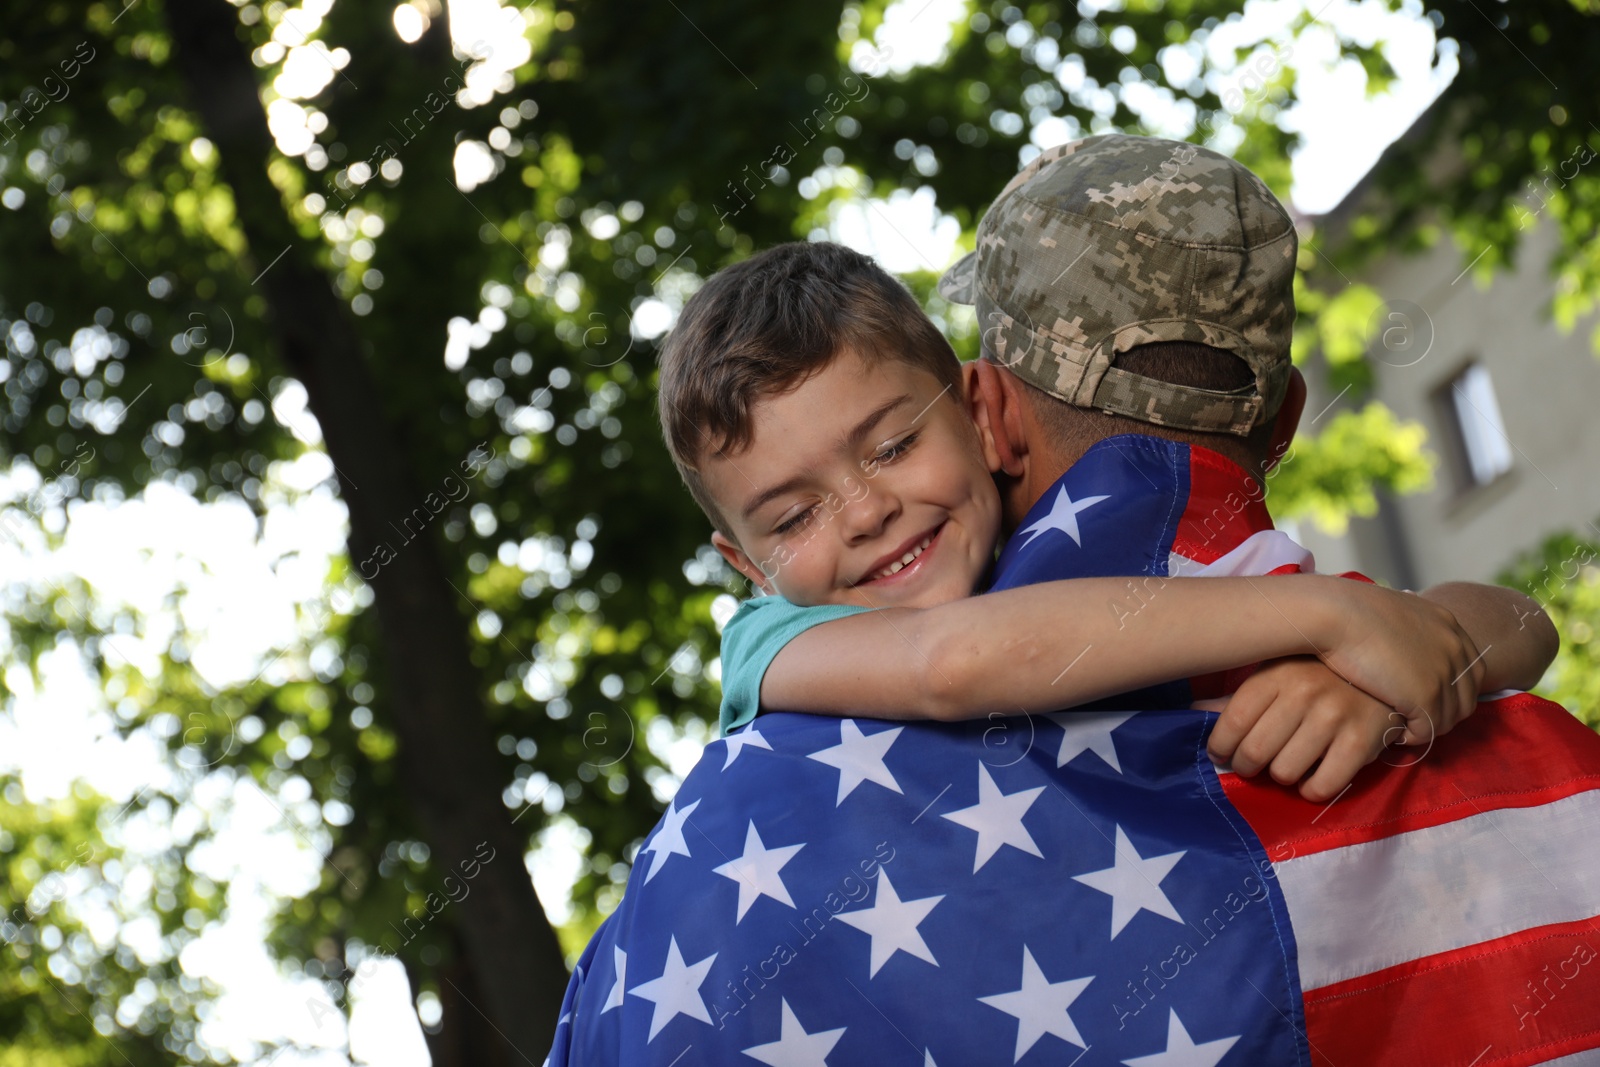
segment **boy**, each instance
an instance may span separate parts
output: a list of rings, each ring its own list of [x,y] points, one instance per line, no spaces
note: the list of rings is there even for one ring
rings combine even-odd
[[[1306,575],[1168,583],[1126,631],[1103,605],[1124,592],[1121,578],[1050,582],[979,596],[1000,536],[999,459],[966,410],[973,365],[964,367],[903,287],[859,254],[828,244],[794,244],[770,250],[716,274],[689,302],[662,353],[660,404],[666,439],[688,487],[716,528],[712,541],[731,564],[767,595],[747,601],[723,632],[724,734],[774,706],[825,713],[951,719],[1058,709],[1159,682],[1286,656],[1317,655],[1329,666],[1319,700],[1338,704],[1333,714],[1312,714],[1304,699],[1265,700],[1257,721],[1276,724],[1273,755],[1294,748],[1299,770],[1274,764],[1274,776],[1292,781],[1321,759],[1304,792],[1311,799],[1332,797],[1393,738],[1390,707],[1405,717],[1405,743],[1425,743],[1472,711],[1478,691],[1532,686],[1553,653],[1537,635],[1477,619],[1498,650],[1492,671],[1451,612],[1420,597],[1329,577]],[[1353,699],[1340,675],[1372,695]]]

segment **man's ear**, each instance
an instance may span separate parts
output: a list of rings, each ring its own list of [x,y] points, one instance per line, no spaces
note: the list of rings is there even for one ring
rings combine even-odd
[[[1271,470],[1288,451],[1303,413],[1307,397],[1307,387],[1303,376],[1298,368],[1292,367],[1284,399],[1275,418],[1267,455],[1267,463],[1263,470],[1263,474]]]
[[[729,564],[745,577],[765,595],[773,595],[776,591],[762,571],[739,546],[718,531],[713,531],[711,538],[711,543]]]
[[[1020,409],[1021,397],[1017,394],[1015,382],[999,367],[981,357],[962,366],[969,415],[976,426],[985,460],[991,473],[1003,473],[1013,478],[1020,477],[1025,471],[1024,459],[1028,450]]]

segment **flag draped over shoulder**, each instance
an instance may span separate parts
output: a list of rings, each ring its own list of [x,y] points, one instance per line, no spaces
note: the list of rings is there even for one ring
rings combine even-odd
[[[1184,708],[1192,695],[1229,688],[1231,674],[1144,690],[1105,708],[954,724],[905,724],[774,712],[709,747],[636,857],[625,897],[582,954],[568,989],[549,1064],[979,1065],[984,1064],[1321,1065],[1600,1063],[1600,858],[1600,740],[1557,705],[1519,693],[1493,700],[1431,749],[1394,750],[1329,806],[1213,767],[1203,745],[1215,715]],[[1310,555],[1275,530],[1235,466],[1208,451],[1132,434],[1100,443],[1043,496],[1001,555],[996,587],[1063,577],[1130,574],[1129,596],[1106,606],[1130,625],[1167,576],[1311,569]]]

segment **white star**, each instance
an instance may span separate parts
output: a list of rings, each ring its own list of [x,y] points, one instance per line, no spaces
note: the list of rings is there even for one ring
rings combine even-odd
[[[1122,771],[1111,733],[1119,726],[1135,716],[1138,712],[1125,712],[1084,713],[1066,711],[1049,713],[1045,716],[1063,728],[1064,734],[1057,758],[1057,767],[1064,766],[1081,753],[1088,751],[1096,753],[1118,773]]]
[[[865,736],[852,719],[844,719],[841,724],[841,744],[808,755],[813,759],[838,769],[840,773],[836,807],[863,781],[872,781],[897,793],[903,792],[884,762],[884,755],[904,728],[896,727]]]
[[[845,1031],[845,1027],[810,1034],[806,1033],[785,999],[780,1002],[782,1014],[780,1036],[778,1041],[742,1050],[744,1054],[772,1067],[826,1067],[826,1057]]]
[[[978,838],[973,871],[977,872],[1003,845],[1010,845],[1037,857],[1043,856],[1021,820],[1045,787],[1036,787],[1004,795],[993,781],[986,766],[980,762],[979,769],[979,804],[941,816],[977,832]]]
[[[794,904],[779,874],[782,868],[805,844],[800,844],[770,849],[765,847],[752,821],[748,824],[743,856],[715,867],[713,871],[737,882],[739,887],[736,924],[740,921],[759,896],[769,896],[793,908]]]
[[[1072,500],[1064,487],[1060,487],[1048,515],[1017,533],[1031,535],[1022,547],[1026,547],[1035,538],[1050,530],[1058,530],[1065,533],[1081,548],[1082,542],[1077,519],[1077,515],[1088,508],[1110,498],[1106,495],[1089,497],[1077,502]]]
[[[615,980],[601,1009],[600,1014],[622,1005],[623,1001],[627,959],[625,951],[621,948],[613,946],[614,960]]]
[[[730,734],[723,739],[726,745],[726,757],[723,770],[728,769],[746,747],[765,749],[771,752],[771,746],[753,724],[738,732]]]
[[[1237,1041],[1239,1036],[1230,1037],[1195,1045],[1174,1010],[1170,1010],[1167,1046],[1164,1052],[1122,1061],[1130,1067],[1214,1067]]]
[[[945,896],[941,895],[902,902],[892,885],[886,869],[880,869],[876,899],[872,908],[838,914],[840,921],[868,933],[871,938],[869,976],[874,976],[896,951],[903,951],[938,966],[938,962],[916,928]]]
[[[1185,853],[1181,851],[1149,858],[1141,857],[1119,824],[1115,829],[1116,837],[1113,867],[1078,875],[1074,879],[1112,897],[1111,938],[1115,938],[1142,909],[1181,922],[1181,917],[1159,885]]]
[[[1018,1061],[1047,1032],[1081,1047],[1087,1046],[1067,1010],[1092,980],[1094,976],[1049,983],[1028,949],[1024,946],[1022,985],[1017,991],[978,998],[981,1002],[1018,1018],[1018,1030],[1014,1061]]]
[[[680,854],[689,857],[690,853],[683,834],[683,829],[689,817],[700,804],[698,799],[680,812],[676,807],[674,800],[664,818],[661,828],[652,840],[640,851],[652,853],[651,866],[645,877],[646,884],[653,879],[671,855]]]
[[[647,1042],[651,1040],[677,1015],[686,1015],[709,1024],[712,1020],[703,998],[698,991],[715,959],[716,952],[692,965],[686,965],[673,936],[670,942],[663,975],[627,991],[655,1003]]]

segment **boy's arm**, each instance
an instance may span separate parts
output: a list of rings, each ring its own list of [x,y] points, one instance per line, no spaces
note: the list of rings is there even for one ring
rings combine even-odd
[[[1198,702],[1222,713],[1207,742],[1212,757],[1247,777],[1270,765],[1272,777],[1284,785],[1300,781],[1315,764],[1315,770],[1299,789],[1308,800],[1323,802],[1337,795],[1388,743],[1400,743],[1402,731],[1392,710],[1351,686],[1311,657],[1296,657],[1263,664],[1229,699]],[[1534,600],[1512,589],[1469,583],[1446,583],[1423,591],[1422,596],[1450,609],[1481,651],[1484,667],[1483,690],[1526,689],[1535,684],[1556,654],[1559,642],[1554,626]],[[1431,744],[1437,734],[1432,733],[1405,741]]]
[[[1298,575],[1257,578],[1170,579],[1131,618],[1106,609],[1125,598],[1126,579],[1102,578],[1049,582],[958,600],[926,610],[884,609],[823,623],[797,636],[772,660],[761,683],[761,707],[880,717],[953,720],[1058,709],[1152,684],[1288,655],[1319,654],[1355,684],[1409,714],[1422,706],[1453,724],[1477,697],[1476,649],[1448,610],[1417,597],[1331,576]]]
[[[1519,591],[1505,587],[1463,582],[1447,582],[1423,590],[1420,595],[1451,610],[1478,648],[1485,668],[1482,691],[1490,692],[1507,689],[1527,690],[1536,685],[1560,648],[1556,628],[1536,600]]]

